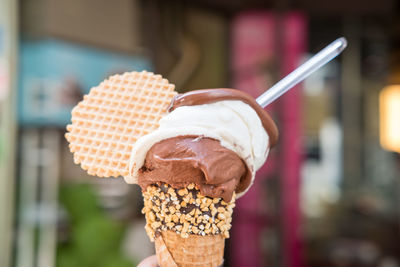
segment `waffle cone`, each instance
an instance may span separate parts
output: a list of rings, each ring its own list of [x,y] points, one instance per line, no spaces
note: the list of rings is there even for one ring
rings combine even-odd
[[[206,267],[215,267],[223,264],[224,246],[225,241],[223,236],[221,234],[217,235],[204,236],[190,235],[186,238],[184,238],[172,231],[168,230],[169,231],[162,231],[155,240],[155,244],[156,252],[159,264],[162,267]]]
[[[143,192],[144,200],[144,207],[142,211],[145,214],[147,223],[145,228],[151,241],[155,242],[156,251],[158,260],[161,267],[186,266],[208,266],[212,267],[221,266],[223,259],[225,238],[229,238],[229,232],[232,213],[232,209],[234,206],[234,195],[230,202],[226,202],[219,198],[212,198],[202,195],[197,187],[193,183],[184,188],[174,188],[164,183],[150,186]]]

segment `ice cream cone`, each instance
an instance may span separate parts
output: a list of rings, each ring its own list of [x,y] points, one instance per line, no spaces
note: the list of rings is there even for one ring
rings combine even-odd
[[[91,89],[89,93],[72,111],[71,124],[67,126],[66,138],[69,143],[70,150],[74,155],[74,162],[82,167],[88,174],[100,177],[123,177],[128,184],[139,184],[143,190],[144,204],[143,212],[146,216],[146,230],[151,240],[155,241],[158,258],[161,266],[219,266],[223,261],[224,239],[229,237],[235,198],[245,194],[254,181],[256,171],[264,164],[270,148],[276,143],[278,135],[277,128],[269,116],[251,96],[237,90],[225,88],[202,90],[177,96],[174,86],[160,76],[149,72],[130,72],[113,76]]]
[[[147,223],[146,230],[151,240],[155,242],[156,251],[160,267],[171,266],[210,266],[214,267],[222,265],[223,259],[225,238],[229,238],[229,232],[231,220],[232,210],[234,206],[234,198],[228,203],[219,198],[213,198],[202,196],[193,183],[186,187],[179,189],[175,189],[165,184],[149,186],[143,194],[145,206],[143,212],[146,216]]]

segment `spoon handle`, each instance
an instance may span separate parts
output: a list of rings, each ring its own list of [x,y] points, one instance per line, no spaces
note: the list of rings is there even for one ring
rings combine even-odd
[[[347,40],[343,37],[341,37],[334,41],[303,64],[297,68],[273,86],[262,94],[256,100],[260,106],[265,107],[292,88],[297,84],[302,81],[314,72],[323,66],[334,58],[342,52],[346,48],[347,44]]]

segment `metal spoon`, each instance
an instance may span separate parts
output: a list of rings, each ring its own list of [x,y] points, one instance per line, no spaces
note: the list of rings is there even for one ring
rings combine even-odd
[[[297,84],[302,81],[314,72],[326,64],[342,52],[347,46],[347,41],[343,36],[330,44],[299,67],[293,71],[269,89],[257,98],[256,100],[260,106],[265,107],[292,88]]]

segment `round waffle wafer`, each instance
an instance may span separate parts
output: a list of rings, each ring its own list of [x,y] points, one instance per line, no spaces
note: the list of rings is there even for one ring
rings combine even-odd
[[[72,111],[72,124],[67,126],[66,138],[69,143],[70,150],[74,155],[74,162],[79,165],[91,175],[102,177],[109,177],[128,176],[130,154],[133,146],[137,139],[157,129],[159,125],[159,121],[166,113],[171,100],[176,94],[174,86],[160,76],[149,72],[131,72],[112,76],[97,86],[92,88],[89,93]]]

